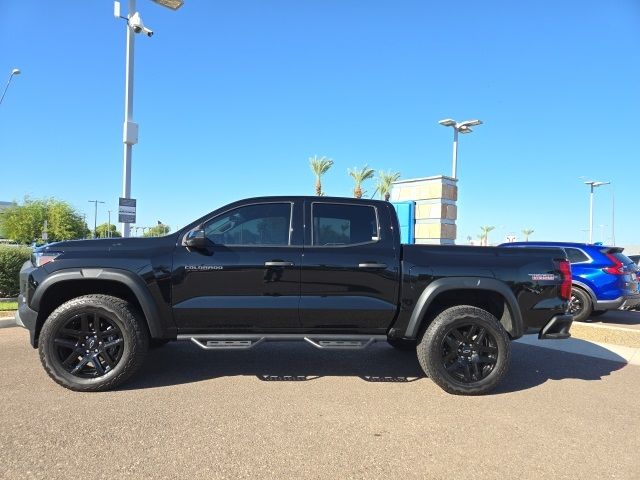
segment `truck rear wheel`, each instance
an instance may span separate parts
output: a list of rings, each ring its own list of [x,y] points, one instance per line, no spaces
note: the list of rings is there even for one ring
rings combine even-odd
[[[450,308],[443,311],[435,318],[424,332],[417,346],[418,361],[428,377],[444,390],[451,394],[468,395],[479,395],[489,392],[499,384],[508,370],[511,354],[510,338],[495,316],[480,308],[465,305]]]
[[[102,391],[111,389],[119,385],[132,375],[142,364],[148,348],[149,336],[141,316],[135,307],[120,298],[104,295],[87,295],[70,300],[56,309],[45,322],[40,333],[39,342],[40,359],[46,371],[54,381],[66,388],[77,391]]]

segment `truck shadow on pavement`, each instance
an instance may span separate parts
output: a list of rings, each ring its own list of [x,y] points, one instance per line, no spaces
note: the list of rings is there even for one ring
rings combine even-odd
[[[175,342],[149,352],[146,362],[139,372],[120,388],[126,390],[152,388],[197,382],[232,376],[254,376],[265,382],[302,382],[313,381],[323,377],[357,377],[364,381],[384,383],[412,383],[426,378],[419,366],[414,352],[398,351],[384,343],[375,344],[367,349],[358,351],[319,351],[307,345],[295,343],[264,344],[247,351],[205,351],[188,342]],[[513,343],[511,368],[501,385],[495,390],[494,394],[514,392],[529,389],[551,380],[573,379],[588,380],[598,380],[625,366],[622,360],[618,362],[527,345]],[[439,388],[427,381],[425,385]]]

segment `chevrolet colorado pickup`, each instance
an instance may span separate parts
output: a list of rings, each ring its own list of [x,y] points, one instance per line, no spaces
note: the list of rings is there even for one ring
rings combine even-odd
[[[494,388],[506,374],[510,360],[510,341],[534,329],[541,339],[567,339],[573,318],[566,313],[571,293],[571,268],[563,249],[526,249],[400,244],[399,223],[392,205],[383,201],[322,197],[285,197],[250,198],[222,207],[170,235],[154,238],[118,238],[57,242],[37,249],[19,273],[21,289],[15,323],[29,329],[31,346],[38,348],[41,361],[50,377],[64,387],[81,392],[112,389],[131,376],[141,364],[149,347],[175,340],[187,340],[206,350],[249,349],[264,341],[303,340],[320,349],[360,349],[382,340],[399,349],[414,349],[423,372],[444,390],[454,394],[482,394]]]

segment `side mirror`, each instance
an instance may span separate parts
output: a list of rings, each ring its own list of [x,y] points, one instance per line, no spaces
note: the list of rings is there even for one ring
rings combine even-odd
[[[196,228],[188,232],[183,241],[183,245],[190,248],[202,249],[207,247],[207,241],[204,230],[200,228]]]

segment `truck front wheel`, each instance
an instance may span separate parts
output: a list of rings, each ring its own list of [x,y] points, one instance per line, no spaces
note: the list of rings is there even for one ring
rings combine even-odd
[[[418,361],[428,377],[444,390],[451,394],[468,395],[479,395],[489,392],[499,384],[508,370],[511,354],[510,338],[495,316],[484,310],[473,306],[464,305],[449,308],[441,312],[425,330],[417,346]]]
[[[101,391],[111,389],[119,385],[135,372],[141,365],[148,349],[149,337],[143,318],[134,306],[122,299],[105,295],[87,295],[70,300],[56,309],[45,322],[40,333],[39,344],[40,359],[46,371],[52,379],[62,386],[75,391]]]

